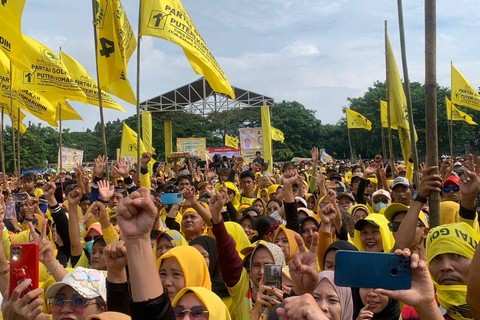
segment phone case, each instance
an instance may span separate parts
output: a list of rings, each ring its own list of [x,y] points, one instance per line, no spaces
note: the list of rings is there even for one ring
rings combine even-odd
[[[32,283],[28,289],[22,293],[22,296],[34,289],[38,288],[39,282],[39,247],[37,243],[17,243],[11,245],[10,260],[10,274],[9,297],[17,285],[27,278],[31,279]]]
[[[390,253],[363,252],[338,250],[336,254],[334,279],[336,285],[340,286],[356,288],[380,288],[392,290],[409,289],[411,286],[411,277],[410,258],[408,258]]]
[[[264,285],[272,286],[278,288],[278,289],[282,289],[282,267],[281,265],[269,264],[265,264],[264,267]]]
[[[162,193],[161,196],[162,204],[177,204],[182,203],[183,199],[183,195],[180,193]]]

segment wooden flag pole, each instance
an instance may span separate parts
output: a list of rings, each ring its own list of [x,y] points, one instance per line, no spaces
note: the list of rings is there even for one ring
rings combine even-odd
[[[136,94],[136,106],[137,128],[137,179],[140,180],[141,168],[140,162],[141,154],[141,124],[140,98],[140,58],[141,38],[140,29],[141,31],[142,11],[142,1],[140,0],[139,3],[139,16],[138,20],[137,49],[137,62],[136,60],[137,67],[137,71]]]
[[[392,179],[395,178],[395,165],[393,145],[392,135],[391,122],[391,110],[389,96],[389,92],[388,88],[390,79],[389,80],[388,69],[389,61],[390,57],[388,56],[387,39],[387,19],[384,23],[385,42],[385,46],[386,68],[386,90],[387,112],[387,117],[388,127],[387,134],[389,150],[389,154],[391,170],[391,175]]]
[[[17,141],[18,163],[18,167],[19,175],[21,172],[21,147],[20,134],[21,136],[20,129],[20,108],[17,108]],[[12,125],[14,122],[15,121],[12,121]],[[13,110],[12,108],[12,112],[13,114]]]
[[[108,157],[107,151],[106,136],[104,118],[101,86],[99,73],[98,58],[98,46],[96,16],[96,0],[92,0],[93,25],[94,33],[95,62],[97,78],[98,95],[100,114],[101,126],[101,130],[102,140],[104,152],[105,157]],[[106,169],[107,179],[109,179],[109,171],[108,160],[106,163]]]
[[[351,158],[352,162],[353,161],[355,160],[354,155],[353,149],[351,141],[350,133],[350,129],[348,127],[348,123],[347,125],[347,132],[349,143]]]
[[[63,144],[62,127],[62,115],[61,104],[59,103],[57,107],[59,108],[59,119],[60,117],[59,124],[59,166],[58,168],[60,174],[63,170],[63,161],[62,148]]]
[[[438,173],[438,139],[437,116],[437,103],[436,80],[436,0],[425,0],[425,106],[426,128],[426,163],[428,167],[436,166],[436,170],[428,173]],[[437,227],[440,223],[439,219],[440,203],[440,192],[430,192],[429,201],[429,218],[430,228]]]
[[[414,166],[414,182],[418,189],[420,183],[419,174],[418,170],[419,170],[418,156],[416,144],[413,116],[412,104],[411,99],[410,86],[407,61],[404,28],[403,15],[402,0],[397,0],[398,12],[399,19],[400,39],[402,57],[402,61],[404,80],[404,87],[407,103],[407,110],[408,114],[411,150]]]
[[[12,149],[13,153],[14,169],[14,174],[17,173],[18,175],[17,166],[16,148],[15,129],[15,123],[13,115],[13,105],[12,84],[12,64],[10,60],[10,110],[10,117],[12,125]]]
[[[2,174],[5,175],[6,175],[5,162],[5,156],[4,137],[4,107],[2,104],[1,113],[1,117],[0,121],[1,121],[0,141],[0,147],[1,163]]]

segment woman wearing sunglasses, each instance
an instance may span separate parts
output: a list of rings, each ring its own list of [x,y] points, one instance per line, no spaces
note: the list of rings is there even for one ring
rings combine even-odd
[[[178,293],[172,303],[174,310],[175,316],[177,320],[191,319],[200,320],[230,320],[231,318],[227,307],[217,295],[208,289],[201,287],[186,287]]]

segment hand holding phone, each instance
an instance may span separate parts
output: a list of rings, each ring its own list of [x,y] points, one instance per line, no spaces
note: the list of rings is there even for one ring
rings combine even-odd
[[[264,285],[271,286],[280,289],[282,289],[282,267],[281,265],[271,264],[265,264],[264,267],[264,282],[263,280]]]
[[[11,245],[10,260],[10,272],[9,295],[11,298],[13,292],[18,285],[27,279],[31,279],[31,284],[27,289],[22,292],[21,297],[30,291],[38,288],[39,282],[39,248],[38,243],[34,242],[29,243],[19,243]]]
[[[179,193],[164,193],[160,195],[161,200],[163,205],[178,204],[182,203],[183,201],[183,194]]]

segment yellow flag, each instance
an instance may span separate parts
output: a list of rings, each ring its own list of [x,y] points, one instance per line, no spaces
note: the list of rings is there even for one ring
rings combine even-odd
[[[42,94],[27,90],[11,90],[10,83],[10,62],[6,55],[0,50],[0,104],[6,106],[10,106],[11,102],[10,97],[10,92],[12,95],[12,100],[15,106],[19,106],[19,107],[53,126],[57,126],[55,119],[55,108]]]
[[[155,149],[153,148],[152,141],[152,117],[151,112],[143,112],[141,113],[142,119],[142,134],[143,142],[145,146],[149,153],[153,154],[155,153]]]
[[[23,122],[23,121],[26,116],[17,106],[13,106],[11,109],[9,105],[5,105],[2,103],[0,103],[0,106],[4,106],[5,108],[5,112],[9,117],[12,123],[12,126],[18,131],[22,134],[26,132],[27,128]]]
[[[381,122],[381,126],[384,128],[388,128],[388,104],[386,101],[382,100],[380,100],[380,110]],[[397,128],[396,124],[391,124],[391,129],[397,130]]]
[[[97,29],[97,54],[100,88],[115,96],[129,103],[136,105],[136,98],[127,77],[127,65],[130,58],[136,48],[136,41],[135,37],[120,0],[95,0],[96,4],[94,9],[96,14],[95,22]]]
[[[397,65],[391,45],[387,35],[386,34],[387,50],[386,56],[387,55],[388,91],[391,114],[391,124],[397,126],[402,153],[405,163],[408,163],[410,156],[411,147],[410,132],[410,127],[408,119],[407,105],[406,98]],[[413,176],[407,178],[412,181]],[[415,134],[416,139],[417,141],[416,132]]]
[[[140,29],[140,34],[149,36],[158,37],[174,43],[182,47],[183,51],[195,72],[203,75],[214,91],[225,94],[235,100],[235,94],[227,78],[198,31],[182,4],[179,0],[142,0],[142,15]]]
[[[42,91],[51,92],[73,100],[87,102],[86,96],[73,80],[68,73],[55,53],[47,47],[39,42],[29,37],[24,35],[24,56],[28,59],[30,66],[28,70],[22,70],[14,67],[12,71],[13,87],[14,90],[24,89],[38,92]]]
[[[165,159],[167,159],[173,151],[173,132],[172,127],[173,129],[173,124],[172,120],[169,120],[165,119],[164,122],[164,134],[165,154]]]
[[[273,163],[272,144],[272,130],[270,116],[270,110],[268,106],[261,106],[261,122],[262,126],[263,146],[263,155],[264,161],[268,163],[268,170],[271,171]]]
[[[349,129],[365,129],[369,131],[373,130],[372,129],[371,121],[370,121],[365,117],[359,113],[351,109],[348,108],[344,110],[346,111],[347,127]]]
[[[463,121],[469,124],[473,125],[477,125],[477,123],[473,120],[472,116],[463,112],[454,106],[451,102],[446,96],[445,98],[446,110],[447,116],[447,120],[456,121]]]
[[[55,94],[49,93],[42,94],[52,103],[56,110],[56,114],[55,118],[57,122],[61,120],[63,121],[70,120],[83,120],[83,119],[72,106],[68,103],[64,97]]]
[[[122,132],[120,152],[120,156],[124,157],[130,161],[134,161],[137,157],[137,133],[124,123],[123,122]],[[144,145],[140,139],[140,154],[147,152],[147,150]]]
[[[28,68],[29,66],[28,62],[24,59],[23,52],[23,41],[21,29],[21,20],[25,2],[25,0],[0,0],[0,48],[15,65],[20,68]]]
[[[225,140],[224,142],[225,146],[233,148],[238,149],[239,141],[240,140],[236,138],[228,135],[225,135]]]
[[[480,95],[473,85],[451,64],[451,96],[453,104],[459,105],[471,108],[476,110],[480,110]]]
[[[271,134],[272,136],[272,140],[279,141],[282,143],[284,143],[284,133],[280,130],[271,126],[272,130]]]
[[[65,67],[68,71],[70,75],[75,82],[82,90],[87,96],[87,101],[89,104],[99,106],[98,90],[98,86],[96,81],[90,76],[85,68],[77,61],[66,53],[61,50],[60,58]],[[104,91],[102,89],[102,107],[121,111],[124,112],[126,111],[116,102]]]

